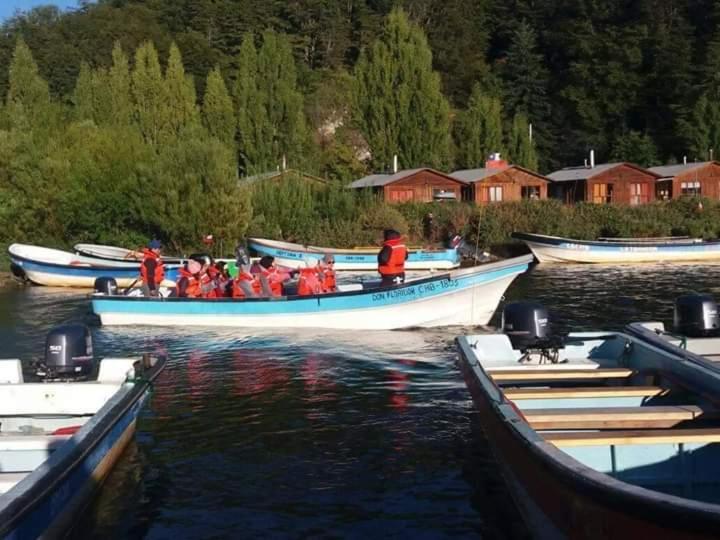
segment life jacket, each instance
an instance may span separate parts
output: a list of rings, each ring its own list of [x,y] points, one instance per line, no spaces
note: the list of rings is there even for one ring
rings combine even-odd
[[[282,296],[282,283],[287,274],[279,272],[277,269],[273,268],[269,270],[259,265],[260,272],[255,274],[253,288],[256,294],[260,296],[265,295],[262,287],[261,276],[264,276],[268,281],[272,296]]]
[[[159,287],[165,276],[164,265],[162,260],[158,254],[149,249],[145,248],[143,251],[143,259],[140,266],[140,272],[142,281],[147,284],[149,281],[148,270],[146,266],[146,261],[152,259],[155,261],[154,280],[156,287]]]
[[[337,292],[336,275],[334,270],[328,266],[322,265],[322,264],[318,266],[317,273],[321,283],[322,291],[325,293]]]
[[[299,295],[303,296],[308,295],[319,294],[323,292],[323,285],[316,269],[312,268],[304,268],[300,270],[300,275],[298,279],[297,291]]]
[[[210,271],[206,271],[200,276],[199,283],[202,298],[216,298],[215,283]]]
[[[245,292],[241,286],[241,283],[247,283],[251,289],[255,290],[255,277],[251,274],[243,271],[239,271],[238,276],[233,280],[232,285],[232,298],[245,298],[246,296]]]
[[[404,273],[405,269],[405,262],[407,255],[407,249],[406,247],[400,238],[385,240],[383,247],[390,247],[392,251],[389,260],[384,264],[379,265],[378,270],[381,275],[395,275]]]
[[[176,296],[180,298],[180,285],[182,280],[187,280],[187,286],[185,290],[185,297],[192,298],[196,298],[201,296],[200,284],[196,276],[188,271],[184,267],[179,270],[180,277],[176,285]]]

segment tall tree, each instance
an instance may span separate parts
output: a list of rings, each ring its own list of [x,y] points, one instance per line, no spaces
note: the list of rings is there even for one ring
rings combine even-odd
[[[538,170],[538,159],[534,144],[530,138],[528,121],[524,114],[518,112],[513,118],[511,129],[509,135],[508,145],[509,159],[513,163],[534,171]]]
[[[38,67],[34,60],[30,50],[22,38],[18,38],[15,49],[9,69],[9,88],[7,96],[7,105],[10,118],[17,127],[24,126],[39,126],[48,121],[48,115],[50,111],[50,96],[47,82],[39,74]]]
[[[410,22],[402,10],[396,9],[391,12],[381,35],[368,50],[363,52],[355,68],[356,82],[353,101],[356,120],[371,148],[373,165],[378,169],[388,169],[393,160],[393,155],[397,154],[403,167],[433,166],[444,167],[449,164],[449,105],[441,91],[439,75],[432,70],[432,55],[425,36],[421,29]]]
[[[483,93],[479,82],[474,88],[469,100],[467,110],[460,116],[457,145],[457,166],[465,168],[483,167],[486,160],[491,153],[504,151],[502,120],[502,106],[498,98],[488,96]]]
[[[109,122],[115,125],[129,125],[132,120],[133,112],[133,108],[131,92],[131,81],[128,57],[124,52],[119,42],[116,41],[112,51],[112,64],[109,69],[107,78],[109,101],[111,105],[111,112]]]
[[[637,164],[643,167],[651,167],[659,164],[657,148],[652,139],[648,134],[643,134],[636,131],[630,131],[618,137],[614,142],[610,156],[611,161],[625,161]]]
[[[203,118],[203,124],[211,135],[228,145],[234,145],[236,126],[236,119],[232,99],[228,92],[219,67],[215,67],[208,75],[205,90],[202,112]]]
[[[152,43],[147,42],[138,47],[136,52],[134,69],[132,73],[132,93],[134,105],[134,116],[141,133],[147,142],[154,144],[159,143],[166,125],[169,114],[168,99],[166,88],[159,61],[157,51]]]
[[[549,104],[547,96],[548,72],[543,63],[543,56],[537,52],[537,38],[535,30],[527,22],[523,21],[518,26],[513,34],[512,40],[503,64],[502,75],[505,82],[506,94],[505,105],[510,114],[523,113],[532,121],[545,120],[549,115]]]
[[[167,67],[165,73],[165,89],[167,101],[167,115],[165,128],[172,137],[177,136],[182,129],[189,126],[197,125],[199,121],[199,113],[196,102],[197,98],[194,83],[191,77],[185,73],[180,52],[177,45],[173,43],[170,49]]]
[[[720,155],[720,100],[717,92],[707,92],[700,96],[696,102],[685,131],[689,133],[688,142],[691,159],[700,161],[709,160],[712,152],[713,157]]]

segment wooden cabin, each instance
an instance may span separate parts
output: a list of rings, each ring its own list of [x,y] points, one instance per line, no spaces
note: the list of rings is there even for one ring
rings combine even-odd
[[[413,202],[421,202],[426,203],[436,201],[460,201],[463,197],[463,193],[466,187],[465,183],[438,171],[428,168],[420,168],[400,171],[393,174],[373,174],[360,179],[353,182],[350,187],[356,189],[370,188],[375,192],[382,192],[385,201],[390,203]]]
[[[720,199],[720,162],[714,161],[708,161],[653,167],[649,170],[661,176],[657,179],[656,197],[662,200],[687,196],[700,195],[715,199]]]
[[[479,205],[488,204],[494,202],[542,199],[546,199],[548,195],[548,185],[551,181],[540,174],[516,165],[509,165],[505,162],[499,160],[487,160],[485,168],[472,169],[455,171],[449,176],[466,183],[470,186],[470,197]]]
[[[656,199],[656,184],[661,175],[652,171],[630,163],[606,163],[588,167],[579,167],[565,168],[549,174],[548,178],[552,181],[551,196],[562,200],[568,203],[578,202],[607,203],[614,203],[634,205],[650,202]]]

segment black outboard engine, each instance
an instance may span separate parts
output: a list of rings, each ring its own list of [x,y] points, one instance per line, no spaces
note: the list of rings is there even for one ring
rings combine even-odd
[[[47,379],[78,379],[87,377],[95,371],[95,364],[93,353],[91,333],[87,326],[80,324],[69,324],[54,328],[49,333],[46,339],[45,356],[37,371],[37,375]]]
[[[106,295],[116,295],[118,290],[117,283],[115,279],[111,277],[100,277],[95,279],[94,286],[94,292]]]
[[[703,294],[689,294],[680,296],[676,299],[674,313],[674,331],[688,337],[704,337],[720,334],[720,316],[718,313],[718,306],[714,299],[711,295]]]
[[[519,361],[523,362],[530,361],[532,353],[540,354],[540,364],[545,361],[556,363],[558,356],[558,348],[562,347],[563,341],[560,336],[553,335],[548,310],[542,305],[536,302],[522,301],[507,304],[504,308],[502,314],[502,330],[509,338],[513,349],[520,350],[523,354]]]

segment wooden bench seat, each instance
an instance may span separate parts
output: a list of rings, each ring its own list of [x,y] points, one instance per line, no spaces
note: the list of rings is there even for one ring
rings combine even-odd
[[[531,426],[537,430],[600,429],[620,429],[672,427],[684,421],[692,420],[704,415],[717,417],[717,411],[707,412],[697,406],[688,405],[684,406],[613,407],[529,409],[522,412]]]
[[[648,444],[671,444],[694,443],[720,443],[720,428],[707,428],[704,429],[629,430],[613,431],[543,433],[542,438],[558,447],[583,446],[633,445]]]
[[[516,381],[558,381],[608,379],[616,379],[627,378],[636,373],[630,369],[622,368],[571,369],[531,369],[490,369],[486,370],[494,380],[499,382]]]
[[[555,388],[509,388],[504,390],[505,397],[514,400],[533,399],[594,398],[635,397],[652,397],[660,395],[668,391],[667,390],[656,386],[601,386],[599,387]]]

